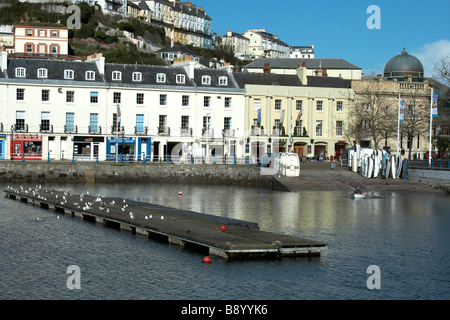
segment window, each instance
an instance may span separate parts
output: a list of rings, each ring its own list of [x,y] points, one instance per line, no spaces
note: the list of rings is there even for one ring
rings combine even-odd
[[[281,100],[275,100],[275,110],[281,110]]]
[[[25,111],[16,111],[16,121],[15,130],[20,131],[26,130],[25,129]]]
[[[50,129],[50,112],[41,112],[41,125],[40,127],[41,131],[49,131]]]
[[[156,79],[157,83],[165,83],[166,81],[166,74],[160,73],[158,73]]]
[[[31,44],[27,44],[26,47],[26,52],[28,53],[32,53],[33,51],[33,45]]]
[[[228,83],[228,78],[226,76],[222,76],[220,77],[219,78],[219,85],[226,86]]]
[[[60,47],[56,45],[52,45],[51,48],[51,53],[53,54],[57,54],[58,52],[58,47]]]
[[[391,107],[387,106],[385,108],[385,117],[388,118],[389,118],[390,112],[390,108]]]
[[[26,75],[26,69],[21,67],[19,67],[15,69],[15,76],[18,77],[25,77]]]
[[[202,84],[205,85],[210,85],[211,83],[211,77],[209,76],[202,76]]]
[[[72,70],[66,69],[68,70],[64,70],[64,79],[74,79],[74,71]]]
[[[132,81],[137,82],[142,81],[142,73],[140,72],[133,72],[132,77]]]
[[[46,70],[48,69],[43,68],[39,68],[37,71],[37,77],[40,78],[47,78],[48,71]]]
[[[98,131],[98,114],[96,113],[91,113],[90,116],[90,130],[88,130],[92,133],[97,133]]]
[[[189,128],[189,116],[181,116],[181,129],[185,129],[185,130]]]
[[[73,132],[75,131],[74,122],[74,113],[66,113],[66,126],[65,130],[69,132]]]
[[[144,115],[142,114],[136,114],[136,132],[139,133],[143,133],[144,131]]]
[[[208,130],[209,133],[211,122],[211,117],[209,116],[204,116],[203,119],[203,128],[204,130]]]
[[[119,103],[121,103],[121,92],[114,92],[113,95],[113,102],[114,104]]]
[[[320,100],[316,102],[316,111],[318,112],[322,112],[323,110],[323,101],[320,101]]]
[[[90,103],[93,104],[97,104],[98,102],[98,92],[90,92]]]
[[[210,107],[210,105],[211,97],[209,96],[205,96],[204,99],[204,107]]]
[[[121,81],[121,79],[122,73],[119,71],[113,71],[112,74],[112,80],[115,81]]]
[[[51,36],[54,37],[58,37],[58,31],[54,30],[51,32]]]
[[[187,95],[183,95],[182,98],[182,106],[189,106],[189,96]]]
[[[49,90],[47,89],[43,89],[42,92],[41,97],[41,101],[46,102],[50,101],[49,100]]]
[[[95,72],[93,71],[86,71],[85,75],[85,79],[88,80],[95,80]]]
[[[167,95],[165,94],[160,94],[160,105],[163,106],[167,105]]]
[[[337,101],[336,107],[336,111],[339,112],[343,112],[343,102],[341,101]]]
[[[224,120],[224,130],[230,130],[231,128],[231,122],[232,118],[230,117],[225,117]]]
[[[41,37],[45,37],[46,35],[46,30],[39,30],[39,36]]]
[[[303,105],[303,101],[301,100],[296,100],[296,111],[298,111],[302,110]]]
[[[136,96],[136,104],[140,104],[140,105],[144,104],[144,94],[142,93],[137,93]]]
[[[25,89],[19,88],[16,91],[16,100],[20,101],[24,101],[24,97]]]
[[[33,30],[31,29],[27,29],[26,32],[27,32],[27,36],[33,36]]]
[[[227,108],[231,108],[231,104],[232,98],[230,97],[225,97],[224,102],[224,107]]]
[[[261,99],[254,99],[253,104],[253,109],[256,110],[260,109],[261,107]]]
[[[296,120],[295,128],[296,132],[297,137],[298,136],[302,136],[303,134],[303,120]]]
[[[321,120],[317,120],[316,123],[316,137],[322,137],[323,131],[323,121]]]
[[[185,82],[185,75],[179,74],[177,74],[176,77],[176,83],[180,84],[184,84]]]
[[[166,132],[167,116],[168,115],[159,115],[159,122],[158,133],[164,133]]]
[[[343,133],[343,121],[336,121],[336,136],[338,137],[342,137]]]
[[[74,91],[66,91],[66,103],[73,103],[74,101]]]

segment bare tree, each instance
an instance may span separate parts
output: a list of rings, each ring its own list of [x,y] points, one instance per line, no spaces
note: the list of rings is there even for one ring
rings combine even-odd
[[[450,86],[450,54],[448,54],[444,56],[434,65],[434,71],[436,80],[443,82],[445,85]]]

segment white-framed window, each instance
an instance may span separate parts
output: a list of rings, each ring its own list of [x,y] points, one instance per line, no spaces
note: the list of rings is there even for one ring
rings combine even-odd
[[[323,121],[321,120],[317,120],[316,123],[316,137],[322,137],[323,133]]]
[[[179,74],[177,74],[176,77],[176,83],[179,84],[184,84],[185,82],[185,75]]]
[[[140,105],[144,104],[144,93],[137,93],[136,96],[136,104]]]
[[[276,100],[275,101],[275,110],[281,110],[281,107],[282,101],[278,99]]]
[[[58,37],[58,31],[54,30],[52,31],[51,32],[52,37]]]
[[[41,30],[43,29],[39,30],[39,36],[41,37],[45,37],[46,35],[46,30]]]
[[[132,75],[132,81],[137,82],[142,81],[142,73],[140,72],[133,72]]]
[[[211,83],[211,77],[206,75],[204,76],[202,76],[202,84],[205,85],[210,85]]]
[[[204,107],[210,107],[211,105],[211,97],[209,96],[205,96],[204,99]]]
[[[74,79],[74,71],[69,69],[65,69],[67,70],[64,70],[64,79]]]
[[[224,102],[224,107],[227,108],[231,108],[232,104],[231,101],[232,103],[232,98],[230,97],[225,97]]]
[[[303,101],[301,100],[296,100],[296,111],[298,111],[302,110],[303,106]]]
[[[93,71],[86,71],[85,75],[85,79],[87,80],[91,80],[91,81],[95,80],[95,72]]]
[[[50,112],[41,112],[41,125],[40,129],[43,131],[49,131],[50,129]]]
[[[253,110],[257,110],[261,108],[261,99],[254,99],[253,104]]]
[[[47,78],[48,72],[48,70],[44,68],[39,68],[37,71],[37,77],[40,78]]]
[[[32,53],[33,51],[33,44],[28,44],[27,43],[26,48],[27,53]]]
[[[67,92],[66,90],[66,103],[74,103],[74,99],[75,91],[68,90]]]
[[[228,83],[228,78],[225,76],[220,76],[219,79],[219,85],[224,86],[226,86]]]
[[[26,69],[22,67],[17,67],[15,70],[15,76],[18,77],[26,77]]]
[[[21,88],[17,88],[16,91],[16,100],[19,101],[24,101],[25,99],[25,89]]]
[[[117,71],[113,71],[112,74],[112,80],[115,81],[121,81],[122,73],[123,72]]]
[[[323,110],[323,102],[322,100],[318,100],[316,103],[316,111],[318,112],[322,112]]]
[[[183,95],[182,98],[182,106],[186,107],[189,106],[189,95]]]
[[[339,112],[343,112],[343,102],[341,101],[337,101],[336,104],[336,111]]]
[[[338,137],[342,137],[343,135],[343,121],[336,121],[336,136]]]
[[[41,101],[44,102],[48,102],[49,100],[50,90],[46,89],[42,89],[41,96]]]
[[[53,54],[57,54],[58,52],[58,47],[60,47],[56,45],[52,45],[51,48],[51,53]]]
[[[159,83],[165,83],[166,81],[166,74],[162,73],[158,73],[156,77],[156,82]]]

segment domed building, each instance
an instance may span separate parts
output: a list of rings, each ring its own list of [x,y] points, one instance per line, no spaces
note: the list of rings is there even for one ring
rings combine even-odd
[[[418,81],[423,79],[424,75],[424,69],[422,64],[419,59],[414,56],[407,53],[405,49],[400,54],[395,56],[388,61],[384,69],[384,77],[390,80],[396,79],[400,81],[404,81],[408,78],[412,78],[413,81]]]

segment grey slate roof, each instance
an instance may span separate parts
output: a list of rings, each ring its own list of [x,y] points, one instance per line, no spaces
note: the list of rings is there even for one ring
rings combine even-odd
[[[264,58],[256,61],[245,66],[245,68],[250,69],[262,69],[266,63],[269,63],[271,68],[276,69],[296,69],[304,62],[307,69],[318,69],[320,65],[325,69],[361,69],[361,68],[340,58],[336,59],[321,59],[317,58],[311,59],[281,58]]]
[[[226,70],[206,69],[195,69],[194,80],[195,84],[199,87],[209,87],[232,88],[236,88],[233,81],[232,80],[230,75]],[[204,76],[210,76],[211,78],[211,83],[210,85],[204,84],[202,84],[202,77]],[[227,85],[219,85],[219,78],[221,77],[223,76],[227,77]]]
[[[258,73],[240,72],[233,74],[240,88],[244,88],[246,84],[265,85],[295,86],[303,86],[298,76],[294,75],[284,75],[269,73],[271,74],[262,73]]]

